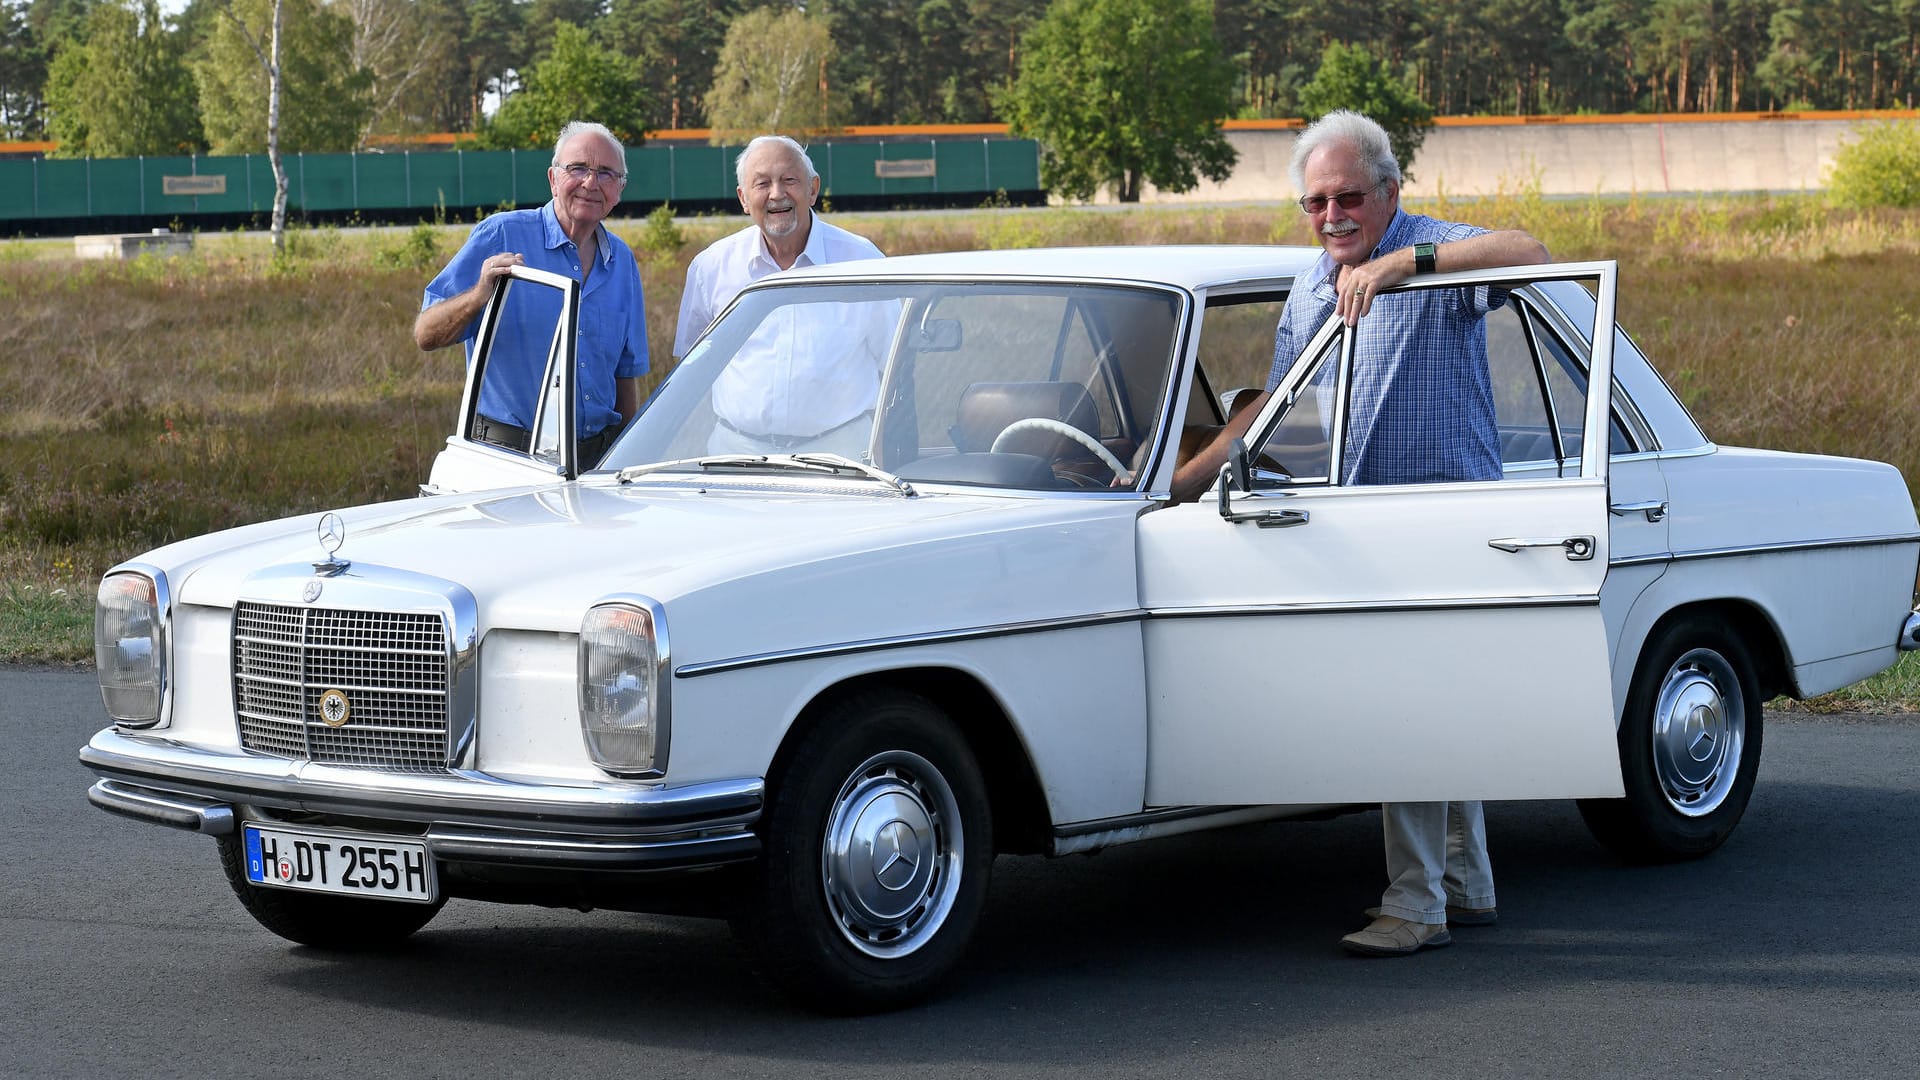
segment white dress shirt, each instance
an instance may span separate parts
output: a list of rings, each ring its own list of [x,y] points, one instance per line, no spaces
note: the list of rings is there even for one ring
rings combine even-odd
[[[748,284],[782,269],[770,253],[758,226],[750,225],[710,245],[690,262],[682,296],[673,355],[682,359],[715,316]],[[824,221],[817,213],[813,213],[806,247],[794,262],[795,267],[883,257],[883,253],[868,240]]]
[[[780,309],[758,328],[730,360],[712,387],[712,406],[727,439],[736,435],[783,445],[811,439],[847,425],[873,409],[879,386],[881,361],[896,305],[830,302]],[[779,271],[757,226],[749,226],[710,245],[690,263],[679,320],[674,354],[683,357],[716,315],[749,283]],[[806,247],[793,265],[815,265],[883,256],[875,244],[813,216]]]

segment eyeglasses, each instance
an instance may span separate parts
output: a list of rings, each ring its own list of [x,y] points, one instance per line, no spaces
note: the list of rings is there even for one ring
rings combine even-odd
[[[602,186],[624,181],[628,174],[607,168],[597,168],[581,162],[554,166],[565,172],[568,177],[578,182],[584,182],[590,177],[595,177]]]
[[[1298,203],[1303,212],[1311,215],[1325,212],[1329,203],[1336,203],[1343,210],[1353,210],[1359,208],[1369,195],[1378,189],[1379,185],[1369,189],[1339,192],[1331,196],[1321,195],[1311,195],[1300,198]]]

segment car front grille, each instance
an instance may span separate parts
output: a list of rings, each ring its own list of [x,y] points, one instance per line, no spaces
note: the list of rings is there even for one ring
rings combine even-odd
[[[232,644],[234,698],[242,745],[249,750],[290,759],[408,771],[442,771],[447,766],[449,719],[449,656],[447,623],[437,614],[299,607],[242,601],[235,609]],[[323,719],[322,698],[331,695],[337,718],[344,697],[345,722],[333,727]]]

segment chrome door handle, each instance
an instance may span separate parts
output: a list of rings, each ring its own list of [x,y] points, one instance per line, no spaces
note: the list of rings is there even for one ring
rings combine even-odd
[[[1525,538],[1516,537],[1488,540],[1489,547],[1515,554],[1524,549],[1557,547],[1562,549],[1569,561],[1584,561],[1592,559],[1595,548],[1595,537],[1588,535],[1567,537]]]
[[[1649,500],[1640,502],[1615,504],[1610,504],[1609,513],[1618,516],[1625,516],[1635,513],[1643,513],[1649,523],[1662,521],[1669,511],[1669,504],[1663,500]]]
[[[1288,528],[1306,525],[1310,519],[1310,513],[1305,510],[1281,509],[1270,509],[1259,511],[1229,511],[1223,515],[1228,522],[1235,523],[1253,522],[1260,528]]]

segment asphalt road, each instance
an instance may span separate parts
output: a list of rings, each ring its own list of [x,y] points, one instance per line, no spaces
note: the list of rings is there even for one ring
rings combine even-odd
[[[1487,811],[1503,919],[1497,928],[1456,930],[1456,946],[1394,961],[1349,959],[1334,946],[1382,886],[1378,814],[1254,827],[1060,860],[1002,859],[970,962],[939,1001],[872,1019],[824,1019],[795,1011],[760,987],[723,925],[691,920],[455,903],[397,954],[342,957],[291,946],[254,925],[226,889],[210,840],[112,817],[88,806],[76,750],[103,721],[89,673],[0,671],[0,1077],[781,1077],[1546,1077],[1914,1077],[1920,1074],[1920,924],[1912,903],[1920,868],[1920,719],[1770,717],[1758,793],[1733,841],[1706,861],[1633,869],[1615,864],[1591,842],[1570,803],[1497,804]]]

